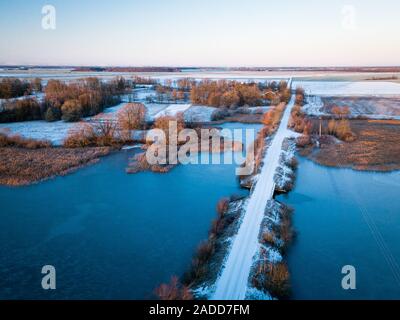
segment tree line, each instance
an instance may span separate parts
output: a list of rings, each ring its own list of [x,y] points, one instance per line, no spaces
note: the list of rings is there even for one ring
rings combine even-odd
[[[243,83],[235,81],[219,80],[220,81],[204,80],[191,85],[190,98],[192,103],[195,104],[206,105],[216,107],[229,107],[233,108],[247,105],[249,106],[276,105],[282,102],[287,102],[290,97],[290,90],[284,80],[279,83],[274,82],[268,83]]]
[[[38,120],[42,119],[50,122],[60,120],[71,122],[79,121],[82,117],[93,116],[101,112],[106,108],[116,104],[120,102],[120,96],[126,92],[128,88],[132,88],[132,83],[127,81],[122,77],[115,78],[108,82],[103,82],[96,78],[92,77],[78,80],[72,83],[68,83],[58,80],[49,80],[44,90],[44,100],[39,102],[36,98],[30,98],[5,102],[0,113],[0,122],[8,122]]]
[[[233,108],[247,106],[277,105],[282,102],[288,102],[290,95],[290,90],[285,81],[277,82],[254,83],[256,82],[245,83],[229,80],[220,80],[216,81],[207,79],[199,81],[189,78],[183,78],[175,81],[168,79],[162,84],[157,84],[155,87],[156,92],[155,97],[148,97],[149,102],[186,102],[190,102],[194,104],[210,106],[221,108]]]
[[[0,81],[0,99],[10,99],[19,97],[29,95],[36,91],[37,92],[42,91],[41,79],[37,78],[30,81],[26,80],[22,80],[15,78],[5,78]]]

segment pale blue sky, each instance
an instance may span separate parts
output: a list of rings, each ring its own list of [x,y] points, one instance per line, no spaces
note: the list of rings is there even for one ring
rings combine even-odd
[[[199,1],[183,0],[115,0],[111,1],[93,0],[44,0],[0,0],[0,64],[89,65],[133,65],[204,66],[314,66],[355,65],[400,65],[400,0],[350,0],[346,1],[294,0],[203,0]],[[43,30],[41,26],[41,7],[46,4],[54,5],[57,11],[56,30]],[[355,28],[343,28],[342,7],[351,4],[355,9]]]

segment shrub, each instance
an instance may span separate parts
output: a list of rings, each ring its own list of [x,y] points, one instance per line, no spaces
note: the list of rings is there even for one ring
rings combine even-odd
[[[115,123],[111,120],[100,120],[99,122],[95,122],[92,126],[97,138],[96,141],[96,145],[99,146],[115,146],[120,144],[121,142],[118,127],[116,123]]]
[[[289,163],[288,162],[288,166],[293,170],[296,170],[298,166],[298,161],[296,157],[292,157]]]
[[[300,148],[304,148],[310,145],[311,143],[311,137],[308,135],[302,135],[296,139],[296,146]]]
[[[275,86],[271,84],[243,83],[235,81],[221,80],[218,81],[205,80],[197,82],[193,82],[186,88],[190,88],[190,98],[193,104],[197,104],[208,105],[218,107],[240,107],[246,105],[253,106],[257,106],[269,103],[270,101],[275,100],[276,104],[282,101],[286,101],[288,96],[290,98],[290,91],[287,87],[287,83],[282,82],[281,87]]]
[[[51,143],[49,141],[41,140],[37,140],[25,138],[18,135],[12,135],[10,136],[4,133],[0,133],[0,147],[17,147],[31,149],[35,149],[46,148],[51,147]]]
[[[264,285],[266,290],[274,297],[281,299],[285,299],[289,297],[290,291],[290,277],[288,269],[286,264],[282,263],[272,264],[273,263],[268,263],[265,269],[265,281]]]
[[[350,126],[350,122],[346,119],[341,119],[341,120],[337,122],[337,121],[333,119],[328,122],[328,133],[335,136],[339,139],[346,142],[350,142],[355,140],[356,138],[355,134],[352,131]]]
[[[191,268],[189,272],[185,276],[185,283],[191,283],[202,278],[207,274],[208,270],[208,263],[215,251],[215,244],[214,240],[210,239],[201,243],[198,248],[194,258],[193,257]]]
[[[156,128],[162,130],[165,134],[166,140],[167,138],[167,143],[169,143],[169,136],[175,136],[176,134],[176,140],[180,131],[181,132],[185,127],[185,123],[182,114],[178,114],[176,117],[172,116],[168,116],[168,115],[157,118],[154,124],[154,128]],[[175,122],[176,124],[176,131],[172,132],[170,132],[170,127],[170,123],[171,125]],[[174,129],[173,125],[171,128]]]
[[[337,118],[342,119],[349,115],[350,114],[350,110],[349,107],[345,106],[343,107],[335,106],[332,108],[332,112]]]
[[[270,231],[269,232],[265,232],[262,237],[262,241],[266,244],[273,246],[275,246],[276,245],[275,236],[274,232]]]
[[[275,110],[273,109],[271,109],[263,115],[262,122],[265,125],[263,126],[272,127],[275,115]]]
[[[67,137],[64,141],[63,146],[69,148],[94,147],[116,147],[120,146],[123,142],[119,137],[119,136],[116,124],[111,121],[103,121],[96,122],[88,124],[84,122],[80,123],[74,128],[70,130]]]
[[[229,199],[227,198],[222,198],[224,199],[220,199],[217,204],[217,209],[216,207],[217,213],[221,216],[222,216],[228,211],[229,205]]]
[[[81,79],[68,84],[58,80],[49,80],[47,85],[44,90],[45,94],[45,106],[60,109],[67,101],[74,101],[65,107],[66,115],[62,112],[66,121],[76,121],[77,118],[96,115],[101,112],[108,106],[114,105],[120,101],[119,95],[123,94],[128,86],[128,82],[120,78],[113,79],[106,83],[101,82],[99,79],[93,77],[89,78]]]
[[[41,108],[39,102],[34,98],[27,98],[25,99],[15,100],[11,101],[7,101],[4,105],[3,111],[0,114],[0,122],[5,122],[26,121],[37,120],[41,119]]]
[[[19,79],[15,78],[3,78],[0,82],[0,99],[9,99],[18,97],[31,94],[31,86],[29,82],[27,81],[23,81]]]
[[[217,121],[222,120],[227,117],[229,116],[229,112],[227,108],[222,108],[217,110],[216,110],[212,113],[211,120],[213,121]]]
[[[353,141],[355,140],[355,136],[351,129],[349,121],[345,119],[341,119],[339,123],[336,128],[336,134],[338,138],[344,141],[348,142]]]
[[[162,300],[193,300],[193,296],[189,288],[190,287],[185,286],[180,283],[178,278],[175,276],[171,278],[171,280],[169,284],[161,284],[159,287],[155,289],[155,294]]]
[[[49,122],[52,122],[57,121],[61,119],[61,114],[60,109],[55,108],[51,107],[50,107],[46,110],[45,115],[45,120]]]
[[[120,128],[124,130],[128,130],[143,129],[145,122],[146,109],[144,105],[135,103],[129,103],[120,110],[117,115]]]
[[[77,127],[70,130],[67,137],[64,141],[63,145],[67,148],[80,148],[85,147],[92,146],[96,145],[96,142],[97,138],[94,130],[93,127],[86,123],[80,123]]]
[[[79,101],[79,100],[74,99],[72,100],[68,100],[63,104],[61,108],[62,114],[62,118],[64,121],[71,122],[75,122],[80,120],[83,114],[82,111],[82,107]]]

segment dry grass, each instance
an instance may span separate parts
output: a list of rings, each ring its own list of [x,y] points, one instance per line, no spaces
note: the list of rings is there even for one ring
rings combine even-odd
[[[15,186],[27,185],[59,175],[64,175],[83,166],[96,161],[101,157],[109,153],[109,148],[88,148],[82,149],[48,148],[32,149],[17,147],[0,147],[0,184],[4,185]]]
[[[269,231],[264,233],[263,233],[262,237],[262,241],[263,243],[271,246],[274,247],[276,246],[276,236],[274,232],[273,231]]]
[[[223,198],[219,200],[217,204],[217,209],[216,207],[217,213],[221,216],[223,216],[227,211],[229,207],[229,201],[231,201],[227,198]]]
[[[253,275],[252,280],[252,285],[256,288],[267,292],[275,298],[280,299],[285,299],[289,298],[290,294],[290,275],[286,264],[281,262],[276,264],[265,261],[258,264],[258,266]]]
[[[308,157],[318,163],[329,166],[340,167],[347,167],[359,170],[388,171],[400,169],[400,121],[379,121],[357,120],[351,120],[351,127],[357,136],[355,141],[343,143],[339,143],[330,139],[321,139],[321,148],[312,150],[308,149]]]
[[[117,124],[109,120],[91,123],[83,122],[79,123],[73,128],[69,132],[67,137],[64,141],[63,146],[67,148],[97,147],[120,147],[126,142],[128,142],[128,140],[122,138]]]
[[[234,112],[229,112],[229,115],[225,116],[221,119],[215,120],[214,119],[213,124],[220,124],[232,122],[238,122],[252,124],[258,124],[262,122],[262,114],[254,113],[245,114],[247,113],[241,113],[233,111]]]
[[[3,147],[17,147],[30,149],[34,149],[47,148],[51,146],[51,144],[49,141],[41,140],[37,140],[24,138],[18,135],[9,135],[0,132],[0,148]]]
[[[141,153],[137,155],[136,155],[129,164],[128,168],[126,169],[126,173],[131,174],[135,174],[140,172],[149,171],[156,173],[166,173],[170,172],[173,168],[177,166],[176,164],[151,164],[147,161],[146,154],[147,153]],[[167,160],[168,158],[168,154],[166,158]]]

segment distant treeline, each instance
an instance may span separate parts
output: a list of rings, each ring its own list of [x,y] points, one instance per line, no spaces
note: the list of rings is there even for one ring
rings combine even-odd
[[[3,105],[0,114],[0,122],[8,122],[37,120],[56,121],[62,119],[69,122],[78,121],[83,117],[93,116],[101,112],[106,108],[120,102],[120,95],[124,94],[127,89],[131,87],[132,83],[127,81],[123,77],[119,77],[107,82],[103,82],[96,78],[85,78],[72,83],[67,83],[57,80],[50,80],[44,89],[44,97],[43,101],[39,101],[35,98],[31,98],[7,101]]]
[[[398,66],[376,67],[372,67],[355,66],[353,67],[241,67],[227,68],[227,71],[284,71],[288,72],[289,71],[311,71],[325,72],[329,71],[334,72],[340,71],[341,72],[400,72],[400,67]]]
[[[80,72],[181,72],[181,68],[167,67],[78,67],[73,69],[73,71]]]
[[[32,94],[33,91],[39,92],[42,90],[41,79],[37,78],[30,81],[26,80],[22,80],[15,78],[3,78],[0,82],[0,99],[10,99]]]

